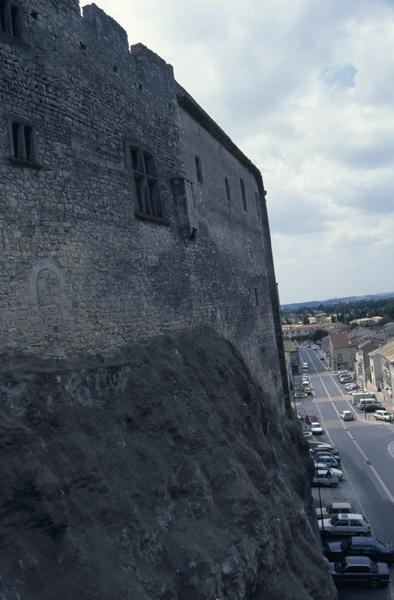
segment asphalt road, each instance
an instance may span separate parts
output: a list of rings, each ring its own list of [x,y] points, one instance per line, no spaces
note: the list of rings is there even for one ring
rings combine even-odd
[[[351,397],[328,369],[327,365],[321,360],[318,352],[306,347],[301,349],[302,360],[308,362],[310,378],[314,396],[303,400],[298,405],[308,413],[319,416],[326,433],[319,439],[330,442],[340,450],[345,480],[335,489],[321,489],[323,504],[332,500],[351,501],[367,517],[371,524],[373,534],[383,541],[394,541],[394,424],[386,424],[375,420],[372,416],[367,414],[367,418],[350,404]],[[345,600],[369,599],[374,598],[381,600],[394,600],[394,581],[389,588],[382,588],[375,590],[366,589],[362,587],[340,588],[338,598]],[[343,410],[351,410],[356,416],[356,420],[351,422],[343,422],[338,415]],[[314,490],[314,496],[317,501],[317,491]],[[394,566],[391,574],[394,579]]]

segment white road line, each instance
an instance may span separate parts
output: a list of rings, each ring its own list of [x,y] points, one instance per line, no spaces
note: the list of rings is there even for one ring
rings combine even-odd
[[[331,404],[337,414],[341,424],[345,431],[356,447],[362,456],[382,488],[391,503],[394,503],[394,497],[390,492],[388,488],[381,477],[378,473],[375,468],[371,463],[370,459],[369,459],[353,436],[345,425],[340,418],[339,413],[332,399],[331,395],[328,391],[323,381],[321,375],[319,378],[327,394],[330,399]],[[330,439],[330,437],[327,431],[327,435]]]
[[[349,484],[353,493],[354,497],[355,497],[363,515],[366,515],[366,512],[360,499],[349,477],[347,477],[347,481]],[[319,379],[320,379],[322,384],[328,395],[331,404],[332,404],[334,409],[336,410],[335,406],[334,406],[329,393],[324,383],[323,382],[321,377],[319,375]],[[335,444],[332,439],[328,431],[326,429],[326,434],[332,446],[335,447]],[[319,414],[322,420],[323,420],[319,405],[317,404],[316,404]],[[343,466],[342,465],[342,469],[346,472],[343,468]],[[336,411],[338,415],[339,415],[338,411]],[[350,437],[352,439],[353,439],[351,435]]]

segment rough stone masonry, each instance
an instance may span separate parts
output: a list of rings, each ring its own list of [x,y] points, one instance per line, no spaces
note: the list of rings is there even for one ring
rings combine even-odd
[[[0,491],[0,596],[2,600],[126,600],[191,600],[330,599],[336,596],[320,551],[308,485],[308,457],[296,424],[291,419],[281,340],[279,310],[262,174],[175,79],[171,65],[139,43],[129,46],[125,31],[93,3],[80,11],[79,0],[0,0],[0,426],[1,430]],[[288,465],[289,446],[294,464]]]

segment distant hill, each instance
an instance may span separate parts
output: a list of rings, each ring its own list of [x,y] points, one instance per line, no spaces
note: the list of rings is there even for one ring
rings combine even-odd
[[[388,293],[372,294],[360,296],[354,296],[338,298],[334,298],[325,300],[313,301],[309,301],[300,303],[282,304],[281,307],[282,311],[286,311],[295,310],[302,308],[309,308],[313,309],[320,305],[331,306],[338,304],[342,304],[373,300],[385,299],[394,297],[394,292],[386,292]]]

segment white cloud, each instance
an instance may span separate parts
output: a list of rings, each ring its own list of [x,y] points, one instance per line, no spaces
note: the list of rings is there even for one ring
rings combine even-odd
[[[174,66],[176,77],[261,169],[267,190],[277,276],[282,302],[386,291],[393,287],[391,262],[394,255],[394,85],[394,5],[392,0],[331,0],[324,2],[313,0],[170,0],[147,0],[143,3],[131,3],[124,0],[97,0],[98,4],[128,31],[130,44],[142,41]]]

